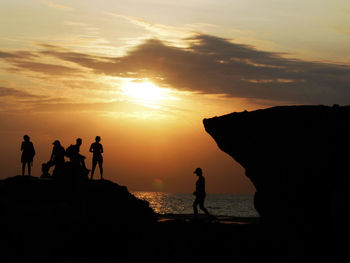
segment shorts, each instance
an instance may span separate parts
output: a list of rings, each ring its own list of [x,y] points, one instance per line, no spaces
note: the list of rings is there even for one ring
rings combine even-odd
[[[92,163],[93,161],[93,166],[97,166],[96,165],[98,162],[99,166],[102,166],[103,162],[103,158],[102,155],[96,155],[98,156],[93,156]]]

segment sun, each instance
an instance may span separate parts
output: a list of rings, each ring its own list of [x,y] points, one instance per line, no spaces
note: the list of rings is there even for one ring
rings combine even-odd
[[[156,104],[167,98],[168,95],[166,89],[163,89],[157,86],[151,82],[147,81],[142,82],[128,81],[123,85],[122,90],[122,94],[127,96],[141,103],[148,104]]]

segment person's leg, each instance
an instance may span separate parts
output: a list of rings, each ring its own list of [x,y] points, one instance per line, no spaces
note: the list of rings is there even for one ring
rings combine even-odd
[[[198,215],[198,211],[197,206],[199,204],[197,196],[195,200],[194,199],[193,208],[194,214],[197,218]]]
[[[93,180],[93,176],[96,166],[97,163],[95,158],[93,156],[92,163],[92,167],[91,176],[91,180]]]
[[[49,176],[49,172],[50,168],[54,165],[54,162],[51,160],[46,163],[42,164],[42,175],[45,176]]]
[[[79,155],[79,160],[83,169],[88,170],[86,167],[85,162],[85,156]]]
[[[31,176],[31,162],[27,162],[28,168],[28,176]]]
[[[210,215],[208,211],[204,206],[204,199],[206,198],[201,198],[199,205],[200,205],[200,209],[207,215],[209,216]]]
[[[25,172],[25,167],[26,163],[24,162],[22,162],[22,176],[24,176]]]
[[[56,161],[58,162],[54,163],[55,167],[53,170],[52,175],[56,175],[54,176],[61,174],[62,174],[64,166],[64,160],[62,161]]]
[[[55,164],[55,162],[54,161],[51,161],[47,162],[48,171],[47,169],[48,173],[49,172],[50,168],[54,166]],[[56,163],[56,165],[57,165],[57,164]]]
[[[103,179],[103,162],[102,158],[98,160],[100,161],[97,163],[99,163],[99,167],[101,180]]]

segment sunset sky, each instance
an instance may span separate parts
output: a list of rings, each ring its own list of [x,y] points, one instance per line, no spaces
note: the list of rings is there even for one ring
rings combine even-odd
[[[277,105],[308,104],[343,105],[350,103],[350,1],[346,0],[239,0],[124,0],[0,0],[0,136],[2,152],[0,156],[1,179],[21,173],[20,147],[24,134],[29,134],[37,151],[32,174],[39,177],[42,163],[49,160],[53,141],[59,139],[66,148],[80,136],[83,140],[81,151],[87,158],[87,165],[91,167],[91,155],[88,150],[96,135],[101,136],[104,149],[105,178],[127,186],[129,190],[143,190],[177,192],[192,192],[196,178],[193,174],[195,167],[202,167],[206,178],[208,193],[226,193],[251,194],[255,189],[244,174],[244,169],[229,156],[219,150],[212,138],[204,131],[202,119],[238,111],[259,109]]]

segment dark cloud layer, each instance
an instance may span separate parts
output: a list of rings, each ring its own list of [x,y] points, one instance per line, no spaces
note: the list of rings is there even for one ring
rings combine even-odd
[[[40,56],[34,52],[22,51],[10,52],[6,52],[0,51],[0,59],[6,62],[13,67],[8,69],[20,73],[21,70],[27,70],[41,73],[51,75],[70,75],[79,72],[80,70],[62,65],[44,63],[40,61]]]
[[[19,98],[29,99],[30,98],[41,98],[44,96],[34,95],[32,94],[27,92],[16,89],[11,88],[3,87],[0,86],[0,97],[5,97],[9,96]]]
[[[331,104],[350,104],[350,67],[336,64],[316,62],[311,62],[295,59],[285,58],[283,54],[261,51],[247,45],[237,44],[221,38],[205,35],[199,35],[190,40],[191,46],[185,49],[165,45],[161,41],[152,39],[138,46],[122,57],[112,57],[94,56],[68,50],[50,45],[41,45],[44,50],[39,53],[45,56],[51,56],[66,61],[72,62],[89,69],[96,73],[124,77],[149,78],[156,82],[161,82],[181,90],[188,90],[206,93],[218,93],[233,97],[256,99],[263,99],[294,103]],[[0,58],[5,56],[4,53],[0,53]],[[24,68],[29,65],[18,65]],[[32,71],[36,67],[31,65]],[[22,54],[16,53],[17,57]]]

